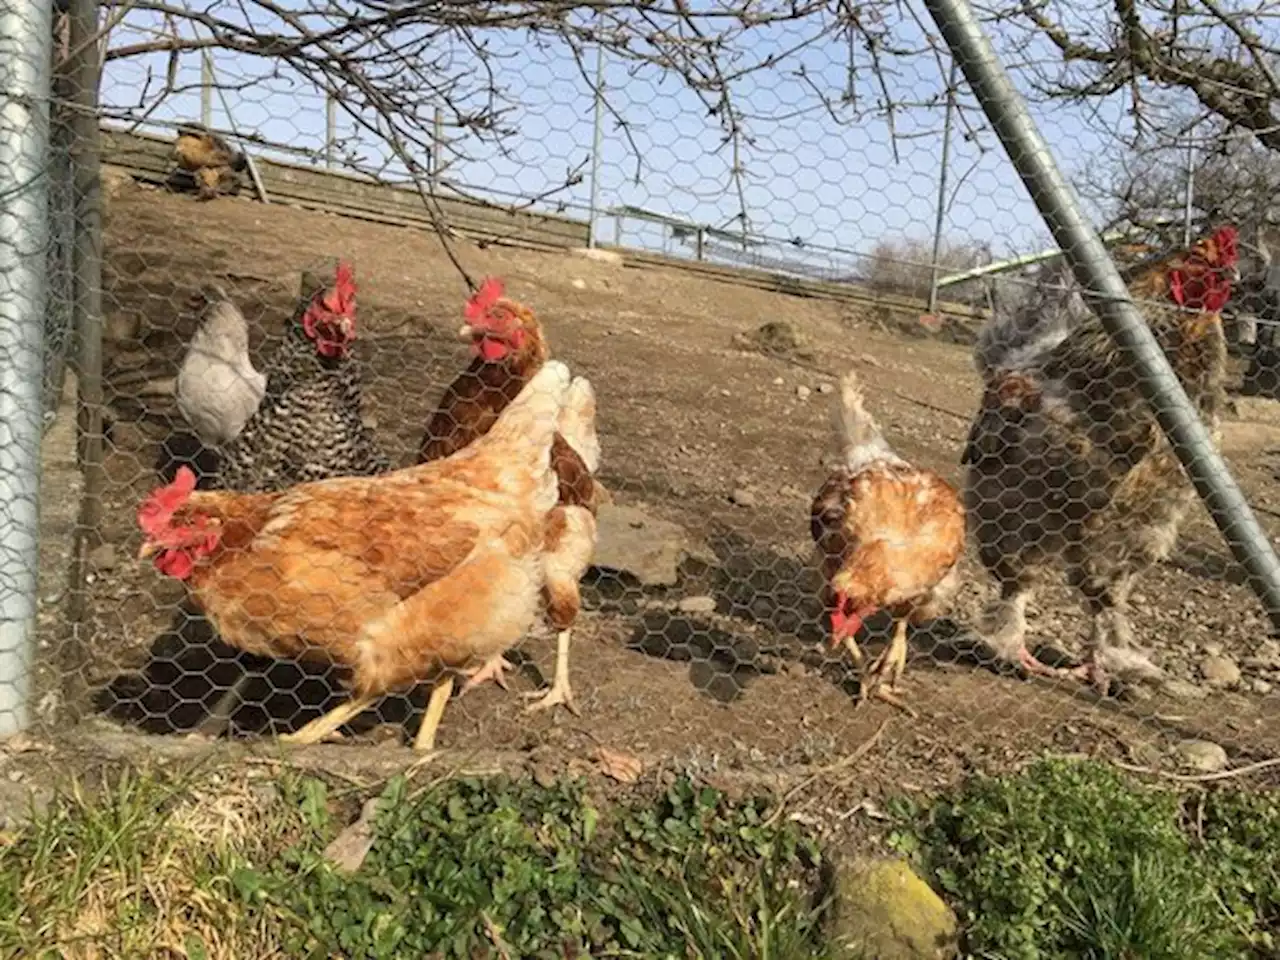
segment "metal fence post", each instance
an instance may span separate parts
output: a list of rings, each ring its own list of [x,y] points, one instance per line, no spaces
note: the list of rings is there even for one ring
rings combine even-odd
[[[75,702],[79,692],[74,685],[83,681],[91,639],[83,635],[87,618],[87,556],[100,540],[102,521],[102,498],[106,483],[104,468],[102,353],[103,348],[101,203],[98,100],[99,60],[93,39],[97,34],[97,0],[70,0],[72,49],[82,50],[71,68],[71,85],[74,104],[72,170],[75,217],[75,239],[73,249],[73,318],[77,347],[77,387],[78,456],[83,476],[82,500],[77,523],[67,611],[73,634],[63,651],[64,693],[68,702]]]
[[[1132,300],[1099,235],[1086,218],[1077,197],[1061,173],[1023,101],[1002,66],[967,0],[924,0],[928,8],[1057,243],[1068,254],[1078,281],[1093,294],[1101,321],[1138,370],[1141,389],[1237,561],[1245,568],[1275,630],[1280,630],[1280,561],[1155,339]]]
[[[42,429],[43,336],[48,295],[50,97],[53,17],[51,0],[30,0],[0,7],[0,397],[0,581],[0,737],[14,733],[28,726],[37,595],[39,516],[38,502]]]
[[[937,312],[940,266],[939,260],[947,205],[947,189],[953,116],[955,108],[959,67],[953,56],[949,73],[947,95],[944,118],[937,199],[931,259],[931,275],[927,311],[930,316],[935,316]]]
[[[603,43],[598,43],[597,48],[593,119],[593,138],[590,173],[590,201],[588,233],[588,247],[597,247],[597,217],[599,209],[599,173],[603,143],[604,77],[605,57]]]

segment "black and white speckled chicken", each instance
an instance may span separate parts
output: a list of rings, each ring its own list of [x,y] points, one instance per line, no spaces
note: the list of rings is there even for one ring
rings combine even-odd
[[[1112,339],[1075,291],[1064,296],[1032,298],[1017,314],[1000,317],[982,333],[974,354],[986,388],[961,460],[968,470],[965,498],[969,522],[983,564],[1000,586],[1001,597],[990,614],[984,638],[998,658],[1036,674],[1078,676],[1105,693],[1111,674],[1155,680],[1161,672],[1136,645],[1126,610],[1135,579],[1173,549],[1180,524],[1195,496],[1170,445],[1141,394],[1136,377]],[[1129,289],[1185,390],[1213,430],[1225,403],[1225,343],[1220,314],[1236,277],[1236,229],[1226,226],[1193,247],[1132,268]],[[1026,647],[1026,606],[1053,564],[1066,568],[1068,582],[1081,592],[1093,620],[1086,665],[1070,672],[1040,664]]]
[[[356,334],[354,274],[349,263],[339,262],[332,284],[314,287],[289,322],[282,345],[268,366],[266,392],[257,410],[230,444],[221,450],[221,474],[211,486],[246,492],[272,492],[302,483],[342,476],[371,476],[390,470],[391,464],[362,420],[360,374],[350,355]]]

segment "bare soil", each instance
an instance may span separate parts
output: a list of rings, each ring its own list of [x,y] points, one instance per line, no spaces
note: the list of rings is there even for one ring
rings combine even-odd
[[[460,244],[459,253],[472,275],[498,274],[512,295],[537,309],[556,355],[596,383],[606,484],[619,500],[681,524],[714,552],[716,563],[689,561],[678,586],[656,591],[612,575],[590,578],[571,663],[582,715],[525,715],[520,697],[489,687],[453,701],[439,735],[445,751],[488,751],[560,767],[602,745],[634,753],[652,764],[684,764],[714,776],[745,769],[775,775],[827,769],[891,720],[876,748],[841,778],[844,795],[935,788],[973,769],[1001,769],[1042,751],[1103,753],[1153,765],[1169,763],[1169,748],[1183,738],[1215,739],[1239,760],[1280,752],[1280,696],[1259,694],[1272,674],[1257,665],[1233,690],[1209,689],[1197,673],[1208,644],[1244,664],[1267,638],[1266,620],[1206,514],[1187,523],[1175,557],[1139,584],[1134,627],[1171,674],[1196,685],[1177,699],[1162,688],[1101,701],[1078,690],[998,675],[966,654],[962,637],[992,590],[975,564],[950,620],[916,635],[903,695],[921,714],[915,721],[880,703],[857,706],[849,669],[825,649],[808,533],[808,500],[822,480],[830,443],[826,386],[852,364],[866,380],[872,405],[901,455],[959,481],[958,457],[979,390],[966,347],[916,330],[914,320],[702,278],[678,269],[625,267],[576,255]],[[194,323],[187,298],[210,279],[224,285],[250,318],[274,335],[293,306],[300,272],[341,254],[357,268],[367,411],[392,456],[408,464],[440,392],[467,360],[454,337],[466,288],[433,235],[236,198],[207,202],[116,182],[108,205],[105,278],[108,320],[134,335],[107,351],[107,398],[111,409],[105,517],[91,587],[83,672],[93,699],[61,705],[81,714],[101,712],[163,740],[199,724],[216,684],[227,684],[237,671],[208,651],[192,653],[171,634],[183,588],[133,559],[138,543],[133,509],[155,482],[160,447],[177,427],[171,396],[140,396],[139,383],[173,376]],[[281,664],[234,720],[236,737],[294,728],[336,701],[333,678]],[[1227,423],[1224,448],[1251,499],[1266,511],[1280,509],[1275,473],[1280,430],[1250,407],[1254,420]],[[1065,587],[1045,591],[1032,611],[1036,641],[1077,652],[1089,623]],[[358,723],[340,749],[398,755],[402,723],[423,704],[416,695],[389,700],[377,717]],[[768,356],[742,339],[765,322],[787,322],[804,341],[790,356]],[[555,646],[543,637],[522,645],[525,674],[514,689],[531,689],[549,674]],[[65,630],[47,616],[40,677],[46,703],[56,684]],[[717,613],[690,615],[676,609],[680,598],[714,596]],[[62,472],[49,470],[46,501],[70,499]],[[1276,513],[1260,515],[1273,534],[1280,531]],[[834,793],[816,809],[841,812]]]

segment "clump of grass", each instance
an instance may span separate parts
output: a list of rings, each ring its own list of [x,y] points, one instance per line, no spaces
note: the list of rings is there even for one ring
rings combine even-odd
[[[270,956],[270,935],[259,924],[247,922],[229,894],[232,864],[275,838],[277,825],[259,800],[244,797],[244,787],[192,775],[177,779],[127,771],[112,782],[90,787],[73,780],[47,810],[20,830],[0,852],[0,958],[131,958],[173,955],[208,960]]]
[[[579,956],[770,957],[793,960],[820,956],[819,914],[810,898],[816,884],[817,850],[792,828],[765,825],[762,803],[729,804],[720,793],[680,780],[655,801],[606,812],[596,806],[578,781],[546,789],[524,782],[495,779],[450,781],[418,797],[406,797],[404,781],[394,780],[383,794],[374,848],[356,876],[341,876],[321,860],[317,845],[294,851],[266,869],[240,872],[239,881],[258,908],[279,917],[290,955],[324,957],[338,953],[353,960],[406,956],[559,958]]]
[[[922,811],[900,810],[911,825],[894,836],[899,847],[918,856],[960,911],[968,948],[974,955],[1026,960],[1067,956],[1095,960],[1194,960],[1262,955],[1273,943],[1271,929],[1280,900],[1280,803],[1274,795],[1250,795],[1236,792],[1188,793],[1142,785],[1104,763],[1047,759],[1013,775],[977,779]]]

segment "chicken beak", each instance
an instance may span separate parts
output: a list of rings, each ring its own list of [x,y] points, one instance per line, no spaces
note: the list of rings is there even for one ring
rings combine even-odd
[[[144,541],[141,546],[138,552],[137,559],[142,560],[147,559],[160,551],[160,546],[152,541]]]
[[[476,334],[475,328],[469,324],[464,324],[459,329],[457,333],[458,340],[464,342],[470,342],[475,338]]]

